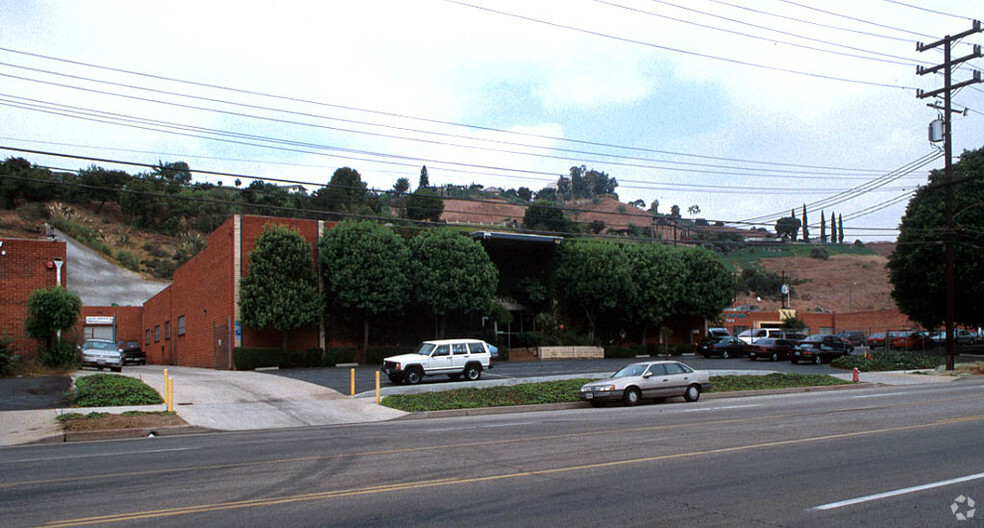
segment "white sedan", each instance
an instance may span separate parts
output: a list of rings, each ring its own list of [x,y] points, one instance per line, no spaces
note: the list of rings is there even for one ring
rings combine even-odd
[[[675,361],[651,361],[628,364],[608,378],[583,385],[580,390],[580,399],[589,402],[595,407],[610,401],[621,401],[630,406],[638,404],[642,399],[653,399],[659,401],[669,397],[683,396],[689,402],[697,401],[702,391],[710,390],[711,384],[708,372],[695,370],[688,365]]]

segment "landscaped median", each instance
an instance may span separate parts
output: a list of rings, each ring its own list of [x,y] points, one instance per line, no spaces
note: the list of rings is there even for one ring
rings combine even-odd
[[[384,396],[382,405],[408,412],[421,412],[462,409],[579,402],[579,388],[593,379],[569,379],[565,380],[483,388],[456,389],[447,391]],[[774,373],[766,375],[740,375],[712,376],[712,393],[757,390],[769,390],[851,384],[851,382],[824,375]]]
[[[68,398],[73,407],[90,408],[124,407],[162,404],[164,400],[159,393],[139,379],[120,375],[102,374],[93,374],[76,378],[73,391]],[[186,426],[188,424],[173,412],[159,411],[125,411],[118,414],[98,411],[85,413],[64,413],[57,417],[64,431],[69,432],[158,429],[164,427]]]

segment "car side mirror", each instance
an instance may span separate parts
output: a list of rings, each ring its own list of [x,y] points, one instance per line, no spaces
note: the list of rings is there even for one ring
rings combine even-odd
[[[646,372],[643,376],[644,378],[648,378],[652,376],[654,374],[651,372]]]

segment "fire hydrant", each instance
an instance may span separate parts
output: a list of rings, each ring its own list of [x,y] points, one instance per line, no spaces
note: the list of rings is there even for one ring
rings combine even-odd
[[[857,367],[853,367],[853,377],[852,381],[855,383],[859,382],[859,375],[860,371]]]

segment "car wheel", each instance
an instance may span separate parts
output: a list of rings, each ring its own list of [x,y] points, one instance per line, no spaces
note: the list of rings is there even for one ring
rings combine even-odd
[[[625,390],[623,397],[624,403],[628,406],[633,406],[638,404],[641,399],[641,395],[638,389],[634,388],[629,388]]]
[[[778,354],[774,352],[771,356],[771,361],[775,362],[778,361]]]
[[[412,367],[406,371],[404,375],[404,380],[407,384],[414,385],[419,384],[422,379],[422,370],[418,367]]]
[[[700,396],[700,387],[697,385],[691,385],[687,387],[684,396],[685,400],[689,402],[694,402],[698,400]]]
[[[465,376],[468,381],[476,381],[480,379],[481,375],[481,368],[475,365],[467,365],[465,371]]]
[[[797,365],[799,363],[798,359],[794,358],[791,361],[792,364]]]
[[[755,355],[750,354],[748,357],[749,361],[756,361],[756,359],[757,359]]]
[[[722,359],[729,359],[730,355],[728,351],[723,351],[721,355]]]
[[[819,365],[822,363],[822,359],[820,355],[818,354],[817,354],[814,359],[813,363],[815,364],[813,365]]]

